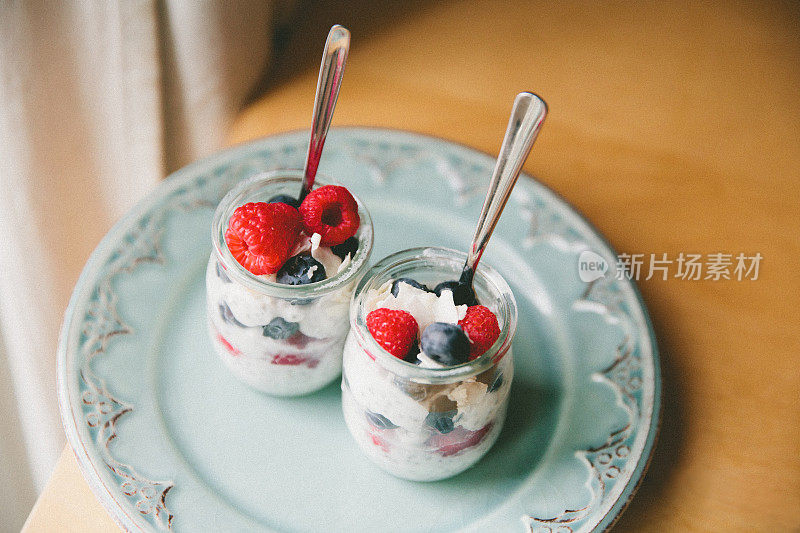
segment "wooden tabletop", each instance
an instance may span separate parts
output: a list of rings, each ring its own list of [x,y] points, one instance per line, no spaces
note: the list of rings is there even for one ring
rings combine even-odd
[[[654,322],[662,357],[664,389],[661,435],[647,476],[615,530],[625,531],[800,531],[800,312],[800,31],[800,8],[797,3],[711,3],[509,2],[373,3],[359,0],[345,15],[325,6],[302,22],[301,34],[286,45],[286,59],[269,74],[272,82],[231,128],[232,144],[284,130],[308,127],[321,43],[330,24],[340,22],[353,30],[353,45],[334,123],[389,126],[438,135],[496,154],[514,94],[532,89],[548,101],[550,114],[526,169],[577,207],[604,233],[619,252],[677,256],[682,253],[762,256],[757,279],[684,280],[655,278],[639,283]],[[66,450],[29,520],[25,531],[112,531],[114,526],[82,480],[70,450]]]

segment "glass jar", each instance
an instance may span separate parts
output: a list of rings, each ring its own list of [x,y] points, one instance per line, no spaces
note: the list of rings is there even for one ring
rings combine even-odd
[[[395,476],[420,481],[444,479],[469,468],[487,452],[496,440],[503,426],[513,374],[512,342],[517,322],[517,311],[515,299],[507,283],[494,269],[483,264],[477,270],[473,285],[479,303],[488,307],[497,317],[501,332],[496,343],[476,359],[457,366],[442,368],[424,368],[394,357],[376,343],[365,324],[371,291],[394,279],[406,277],[431,287],[445,280],[458,279],[467,254],[443,248],[417,248],[399,252],[389,256],[372,267],[357,285],[350,308],[351,330],[344,348],[343,375],[343,410],[348,429],[364,453],[378,465]]]
[[[212,342],[219,357],[239,380],[265,393],[282,396],[296,396],[316,391],[333,381],[341,372],[343,345],[349,329],[348,312],[350,299],[355,283],[366,269],[373,244],[373,229],[370,215],[361,201],[356,198],[361,224],[356,234],[359,245],[349,264],[337,273],[322,281],[304,285],[289,285],[276,283],[248,271],[231,255],[224,238],[232,212],[244,203],[265,201],[279,194],[297,195],[300,191],[303,172],[298,170],[281,170],[258,175],[239,184],[224,197],[215,211],[212,227],[213,248],[206,271],[207,322]],[[317,176],[315,188],[331,183]]]

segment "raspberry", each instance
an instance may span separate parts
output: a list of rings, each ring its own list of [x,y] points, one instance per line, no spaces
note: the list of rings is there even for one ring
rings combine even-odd
[[[396,357],[403,359],[415,342],[418,334],[418,324],[412,315],[405,311],[380,308],[368,313],[366,320],[368,329],[379,345]]]
[[[235,210],[229,221],[229,226],[225,234],[225,240],[233,257],[250,272],[257,275],[276,273],[286,260],[293,249],[301,230],[301,222],[299,212],[288,204],[259,202],[244,204]]]
[[[466,315],[458,324],[462,328],[469,338],[471,342],[469,359],[472,360],[478,357],[487,351],[494,343],[498,338],[500,334],[500,329],[496,316],[486,307],[481,305],[469,306]]]
[[[358,214],[358,206],[352,195],[344,186],[325,185],[308,194],[299,208],[305,230],[309,235],[316,233],[321,235],[321,246],[329,247],[341,244],[356,233],[360,224],[360,218]]]
[[[453,455],[465,449],[479,444],[492,427],[492,423],[490,423],[478,430],[474,431],[467,430],[459,426],[455,430],[444,435],[436,434],[431,437],[427,443],[430,447],[435,448],[438,453],[444,457]]]
[[[378,447],[382,449],[383,452],[389,452],[390,448],[388,443],[383,439],[379,436],[373,433],[370,433],[371,439],[373,444]]]
[[[217,332],[216,337],[217,341],[221,343],[225,348],[228,352],[235,356],[241,355],[241,352],[233,346],[232,346],[228,340],[224,338],[221,334]]]
[[[285,340],[290,345],[295,347],[301,350],[305,348],[308,343],[313,339],[305,335],[299,331],[298,331]]]
[[[319,364],[319,360],[314,358],[293,354],[275,354],[271,360],[271,364],[278,365],[294,366],[305,365],[309,368],[313,369]]]

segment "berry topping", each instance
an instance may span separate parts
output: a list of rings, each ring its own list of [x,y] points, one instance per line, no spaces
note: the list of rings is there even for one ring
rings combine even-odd
[[[235,326],[244,328],[247,327],[236,319],[226,302],[219,303],[219,310],[221,317],[224,322]]]
[[[353,257],[359,246],[359,240],[355,237],[350,237],[340,244],[331,247],[331,251],[341,259],[344,260],[348,253]]]
[[[300,205],[300,201],[296,198],[289,195],[284,194],[280,194],[273,197],[268,200],[267,203],[283,203],[288,205],[297,209]]]
[[[393,423],[387,418],[380,414],[367,411],[366,410],[365,414],[371,425],[378,429],[384,430],[385,429],[396,429],[398,426]]]
[[[500,328],[496,317],[487,307],[480,305],[475,305],[468,308],[465,317],[461,320],[458,323],[469,338],[471,342],[471,346],[469,359],[472,360],[478,357],[488,350],[498,338],[500,334]]]
[[[454,425],[453,418],[458,411],[455,410],[444,412],[429,412],[425,419],[425,423],[429,426],[435,429],[442,434],[446,434],[454,430],[455,426]]]
[[[281,317],[273,318],[268,325],[263,326],[263,336],[278,340],[284,340],[293,336],[299,330],[299,324],[295,322],[288,322]]]
[[[320,245],[329,247],[341,244],[356,233],[360,224],[360,220],[357,203],[351,194],[344,186],[325,185],[309,193],[303,201],[299,209],[306,232],[310,235],[317,233],[322,236]]]
[[[471,285],[457,280],[440,282],[434,289],[433,292],[440,297],[443,290],[449,290],[453,293],[453,297],[455,305],[466,305],[470,306],[478,304]]]
[[[242,266],[252,273],[258,275],[275,273],[288,258],[296,242],[302,227],[298,210],[286,204],[257,202],[244,204],[236,209],[230,219],[225,235],[225,240],[232,255]]]
[[[417,281],[410,278],[398,278],[393,281],[391,288],[391,294],[397,298],[399,291],[399,284],[404,283],[413,287],[429,292],[429,289],[424,285],[417,282]]]
[[[423,331],[421,338],[421,350],[434,361],[446,366],[452,366],[461,364],[467,361],[470,353],[470,342],[466,334],[458,325],[441,322],[434,322]]]
[[[379,345],[396,357],[403,359],[415,343],[418,332],[418,324],[412,315],[405,311],[380,308],[368,313],[366,320],[368,329]]]
[[[277,274],[276,280],[278,283],[290,285],[303,285],[323,281],[326,277],[326,272],[324,266],[310,255],[302,254],[290,258],[280,269]]]

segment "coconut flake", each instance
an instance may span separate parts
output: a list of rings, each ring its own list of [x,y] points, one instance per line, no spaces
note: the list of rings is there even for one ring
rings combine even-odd
[[[310,252],[312,257],[323,265],[327,279],[331,277],[338,272],[343,261],[327,247],[320,247],[321,235],[315,232],[310,239]]]
[[[445,368],[446,366],[434,360],[429,356],[423,352],[417,353],[417,359],[420,361],[419,366],[423,368]]]
[[[459,410],[460,410],[481,400],[484,396],[489,386],[481,382],[468,380],[463,382],[448,394],[448,398],[457,403]]]
[[[457,306],[455,305],[452,291],[448,290],[443,290],[436,302],[435,307],[435,321],[453,324],[457,324],[466,314],[468,306],[464,305]]]
[[[347,268],[350,265],[351,261],[351,255],[352,254],[348,253],[337,269],[337,273],[341,272]]]

